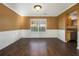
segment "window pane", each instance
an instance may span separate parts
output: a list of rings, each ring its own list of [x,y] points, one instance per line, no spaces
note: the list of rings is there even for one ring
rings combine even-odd
[[[39,19],[35,19],[34,21],[34,18],[31,22],[31,26],[30,24],[31,28],[31,31],[39,32],[37,31],[42,32],[46,31],[46,21],[44,20]]]
[[[44,32],[45,31],[45,27],[39,27],[39,32]]]
[[[38,31],[38,27],[31,27],[31,31],[33,31],[37,32]]]

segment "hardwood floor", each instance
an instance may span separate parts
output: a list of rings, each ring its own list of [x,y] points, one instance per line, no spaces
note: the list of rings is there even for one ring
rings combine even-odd
[[[61,41],[62,40],[51,38],[23,38],[21,39],[7,47],[0,51],[0,55],[3,56],[78,56],[79,54],[79,52],[74,45],[70,45],[68,42],[68,44]]]

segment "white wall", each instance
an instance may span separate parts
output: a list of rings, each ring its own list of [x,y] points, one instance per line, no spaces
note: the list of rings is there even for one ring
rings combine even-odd
[[[65,37],[65,30],[61,30],[63,29],[59,30],[58,31],[58,38],[64,42],[66,42]]]
[[[65,40],[65,30],[48,30],[45,32],[39,32],[41,33],[37,32],[32,32],[29,30],[21,30],[21,37],[26,38],[57,38],[63,41],[63,42],[67,42]]]
[[[78,30],[77,37],[77,49],[79,49],[79,32]]]
[[[20,38],[20,36],[19,32],[20,34],[19,30],[15,30],[13,31],[6,31],[0,32],[0,50],[9,45],[16,41]]]
[[[41,33],[37,32],[32,32],[29,30],[15,30],[11,31],[6,31],[0,32],[0,50],[13,43],[21,38],[58,38],[65,42],[65,30],[48,30],[45,32],[39,32]]]
[[[19,39],[22,38],[40,38],[38,37],[43,38],[58,38],[64,42],[66,42],[65,39],[65,30],[48,30],[45,32],[38,33],[36,32],[37,33],[32,32],[29,30],[15,30],[11,31],[6,31],[0,32],[0,50],[13,43]],[[77,45],[77,49],[79,49],[79,32],[76,34],[78,34],[77,38],[78,37],[77,41],[78,39],[77,43],[78,41]],[[40,35],[39,36],[39,34],[40,34]]]
[[[21,36],[24,38],[46,38],[51,37],[49,38],[57,37],[58,36],[57,31],[58,30],[48,30],[45,32],[32,32],[29,30],[21,30]]]

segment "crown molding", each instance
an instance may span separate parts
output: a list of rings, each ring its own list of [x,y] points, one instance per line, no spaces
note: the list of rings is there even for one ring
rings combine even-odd
[[[24,16],[22,14],[15,10],[11,7],[8,5],[4,3],[2,4],[4,5],[13,11],[17,14],[21,16]]]

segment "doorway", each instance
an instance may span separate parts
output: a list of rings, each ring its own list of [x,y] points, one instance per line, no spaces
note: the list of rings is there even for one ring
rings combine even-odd
[[[67,44],[72,46],[76,48],[77,46],[77,21],[78,19],[77,14],[78,16],[77,11],[75,11],[67,15],[67,18],[66,23],[67,21],[66,26],[66,40]]]
[[[30,19],[30,27],[31,37],[37,38],[41,38],[41,37],[45,36],[45,35],[47,28],[47,19]]]

